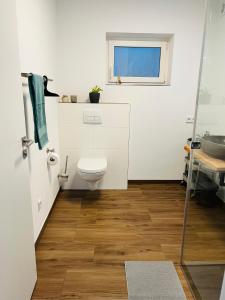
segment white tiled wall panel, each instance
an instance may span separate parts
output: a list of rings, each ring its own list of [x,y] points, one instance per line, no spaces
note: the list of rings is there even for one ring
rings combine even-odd
[[[99,189],[127,189],[128,173],[128,165],[129,157],[128,153],[129,141],[129,128],[130,108],[130,104],[112,104],[108,103],[100,104],[89,104],[83,103],[71,104],[65,103],[67,104],[59,103],[59,122],[60,144],[61,168],[62,170],[64,168],[66,155],[69,155],[68,168],[69,178],[68,182],[64,183],[62,187],[64,189],[87,189],[86,182],[81,179],[77,171],[77,162],[82,157],[96,158],[101,157],[106,157],[108,162],[108,167],[105,175],[99,186]],[[83,124],[83,111],[92,109],[101,109],[103,122],[99,125],[93,124]]]

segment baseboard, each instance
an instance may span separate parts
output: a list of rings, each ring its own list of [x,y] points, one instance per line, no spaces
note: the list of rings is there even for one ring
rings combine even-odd
[[[132,185],[133,184],[137,185],[148,184],[165,184],[167,183],[174,184],[172,183],[177,184],[181,184],[179,183],[183,180],[129,180],[128,183],[128,185]]]

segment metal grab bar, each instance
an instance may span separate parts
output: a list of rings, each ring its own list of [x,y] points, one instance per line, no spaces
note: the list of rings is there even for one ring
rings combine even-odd
[[[27,78],[33,75],[31,74],[33,73],[23,73],[22,71],[21,76],[22,77],[23,77]],[[53,79],[49,79],[48,77],[48,81],[53,81]]]

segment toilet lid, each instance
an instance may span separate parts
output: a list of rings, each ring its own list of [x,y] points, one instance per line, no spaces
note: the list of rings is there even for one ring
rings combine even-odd
[[[95,173],[105,171],[107,167],[107,160],[104,158],[81,158],[78,162],[77,166],[80,171],[86,173]]]

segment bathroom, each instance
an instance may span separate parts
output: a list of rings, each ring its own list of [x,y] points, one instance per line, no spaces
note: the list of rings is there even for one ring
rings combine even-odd
[[[224,108],[223,67],[225,62],[223,28],[225,20],[225,3],[220,0],[140,0],[105,1],[101,0],[8,0],[1,12],[1,54],[2,107],[1,111],[2,165],[1,230],[1,243],[0,300],[131,299],[199,299],[207,300],[222,299],[225,286],[223,282],[225,259],[224,206],[224,158],[207,161],[199,155],[199,136],[224,136]],[[48,141],[39,149],[38,144],[34,142],[35,120],[31,98],[30,84],[35,73],[48,79],[44,100]],[[156,62],[152,71],[159,75],[125,76],[127,64],[120,61],[124,57],[128,59],[122,49],[149,49],[150,56],[153,48]],[[154,290],[154,295],[144,286],[134,288],[131,274],[134,262],[142,264],[147,262],[151,272],[151,263],[157,263],[162,281],[161,285],[178,291],[178,295],[163,289]],[[99,103],[90,103],[90,93],[95,86],[101,87]],[[174,277],[175,285],[160,273],[164,265]],[[139,72],[144,73],[147,65],[145,58]],[[136,288],[145,290],[138,295],[134,295]],[[154,279],[151,274],[149,285],[154,286]],[[187,145],[187,140],[192,137],[194,143]],[[143,282],[140,273],[137,282]]]

